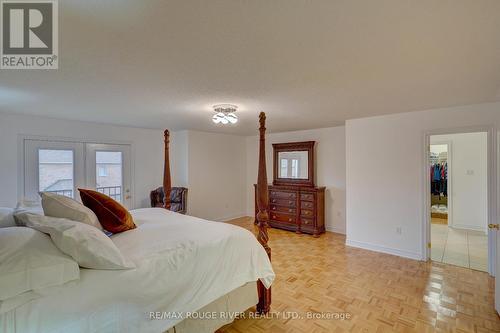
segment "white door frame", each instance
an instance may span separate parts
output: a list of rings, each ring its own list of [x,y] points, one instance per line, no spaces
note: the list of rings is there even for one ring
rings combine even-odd
[[[497,135],[493,126],[489,125],[482,126],[464,127],[426,131],[424,133],[424,142],[422,156],[422,171],[424,184],[423,185],[423,204],[422,211],[424,212],[423,221],[422,253],[425,254],[424,260],[429,260],[431,252],[427,245],[431,239],[430,230],[431,225],[430,216],[430,176],[428,166],[430,140],[430,136],[437,135],[483,132],[487,132],[487,161],[487,176],[488,180],[487,184],[488,206],[488,224],[497,222],[497,152]],[[496,233],[488,228],[488,271],[490,275],[495,276],[497,251],[497,244]]]

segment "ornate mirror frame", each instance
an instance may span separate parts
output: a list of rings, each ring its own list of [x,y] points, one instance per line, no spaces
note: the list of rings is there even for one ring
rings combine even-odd
[[[306,141],[304,142],[280,143],[272,145],[274,150],[273,157],[273,185],[297,186],[310,187],[315,187],[314,176],[314,171],[315,167],[314,160],[314,149],[315,141]],[[308,151],[308,179],[279,178],[279,152],[290,152],[293,151]]]

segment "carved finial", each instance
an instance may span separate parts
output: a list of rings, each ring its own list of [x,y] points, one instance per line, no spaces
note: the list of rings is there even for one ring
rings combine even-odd
[[[260,128],[262,129],[263,127],[265,130],[265,126],[266,116],[265,112],[260,112],[259,117]]]
[[[165,129],[164,134],[165,142],[169,142],[169,135],[170,137],[169,130],[167,129]]]

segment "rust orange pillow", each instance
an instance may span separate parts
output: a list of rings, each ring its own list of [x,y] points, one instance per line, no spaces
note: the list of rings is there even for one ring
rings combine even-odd
[[[81,199],[83,204],[94,212],[103,228],[112,233],[117,233],[136,228],[132,217],[126,208],[110,197],[106,195],[96,191],[85,189],[79,189]]]

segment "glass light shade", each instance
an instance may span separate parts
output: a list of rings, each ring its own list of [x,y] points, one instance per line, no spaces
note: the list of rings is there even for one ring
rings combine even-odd
[[[214,123],[218,124],[218,123],[222,122],[222,121],[225,117],[224,113],[220,112],[216,114],[215,114],[212,119]]]
[[[220,117],[219,119],[218,115],[214,115],[212,118],[212,121],[216,124],[220,123]]]
[[[225,125],[226,124],[230,123],[229,122],[227,118],[225,117],[223,118],[221,118],[220,122]]]
[[[233,113],[229,113],[226,117],[229,121],[232,125],[233,124],[237,123],[238,119],[236,115]]]

